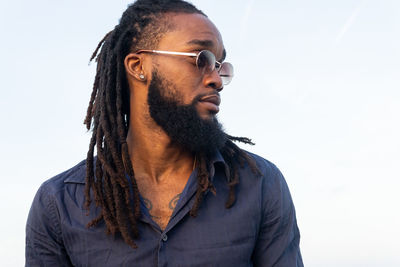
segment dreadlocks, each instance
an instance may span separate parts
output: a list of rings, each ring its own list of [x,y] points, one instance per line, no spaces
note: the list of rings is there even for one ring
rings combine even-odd
[[[92,127],[92,135],[87,156],[85,196],[85,206],[88,210],[93,196],[96,206],[101,207],[101,215],[89,222],[88,227],[96,226],[100,221],[104,220],[108,234],[120,233],[125,242],[133,248],[137,247],[134,241],[138,236],[138,230],[137,221],[140,216],[140,207],[139,192],[129,154],[126,140],[129,123],[129,88],[126,77],[124,65],[124,58],[132,51],[136,51],[141,47],[152,47],[157,45],[161,37],[171,26],[164,22],[166,13],[195,13],[205,15],[193,5],[181,0],[138,0],[127,8],[118,25],[101,40],[94,52],[90,60],[96,58],[97,66],[96,74],[84,124],[89,131]],[[228,177],[229,194],[225,207],[229,208],[235,203],[235,187],[239,182],[238,167],[243,167],[246,161],[254,173],[259,174],[255,161],[245,152],[235,145],[232,141],[237,141],[249,144],[253,144],[249,138],[235,137],[227,135],[227,140],[221,152],[230,169],[230,177]],[[196,154],[198,173],[197,180],[198,184],[194,206],[190,212],[191,216],[196,217],[202,200],[207,190],[215,193],[215,189],[209,178],[208,159],[207,155],[203,153]],[[97,149],[97,159],[94,160],[94,149]]]

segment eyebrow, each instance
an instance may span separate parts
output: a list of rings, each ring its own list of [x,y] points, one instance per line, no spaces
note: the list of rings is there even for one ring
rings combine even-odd
[[[214,47],[214,42],[210,40],[206,40],[194,39],[190,41],[186,44],[193,45],[198,45],[205,48],[210,49]],[[218,59],[218,61],[223,62],[226,57],[226,51],[224,48],[223,53],[221,59]]]
[[[214,42],[210,40],[204,40],[194,39],[190,41],[189,40],[188,44],[193,44],[208,48],[212,48],[214,46]]]

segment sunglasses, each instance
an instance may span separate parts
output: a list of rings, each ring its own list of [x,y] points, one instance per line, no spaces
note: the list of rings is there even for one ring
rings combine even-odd
[[[217,61],[215,55],[211,51],[207,50],[203,50],[197,53],[181,52],[164,51],[154,50],[139,50],[135,53],[152,53],[170,55],[174,55],[194,57],[196,58],[196,65],[198,69],[204,73],[209,73],[217,69],[218,74],[219,74],[224,85],[226,85],[230,83],[233,77],[233,64],[226,62],[221,62],[223,63]]]

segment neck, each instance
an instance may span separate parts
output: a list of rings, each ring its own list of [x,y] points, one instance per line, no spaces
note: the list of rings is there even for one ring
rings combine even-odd
[[[131,126],[128,132],[127,141],[130,157],[135,173],[136,179],[149,179],[153,182],[158,184],[176,176],[169,174],[178,173],[190,175],[194,167],[194,155],[188,151],[172,143],[168,135],[157,125],[149,125],[149,123],[138,123],[138,121],[131,121]]]

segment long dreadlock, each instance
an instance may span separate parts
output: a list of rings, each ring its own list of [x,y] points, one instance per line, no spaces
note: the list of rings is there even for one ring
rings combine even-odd
[[[87,156],[85,199],[85,206],[88,210],[92,201],[90,193],[92,191],[96,206],[101,207],[101,215],[89,222],[88,227],[96,226],[100,221],[104,220],[108,234],[120,233],[125,242],[135,249],[137,246],[134,241],[138,236],[137,220],[140,216],[140,207],[139,192],[129,154],[126,140],[129,123],[129,88],[125,74],[124,59],[129,52],[135,51],[140,47],[152,47],[156,45],[163,33],[167,31],[168,24],[160,23],[165,13],[185,13],[206,15],[191,4],[181,0],[138,0],[127,8],[123,14],[118,25],[102,39],[89,60],[96,58],[97,69],[86,117],[84,123],[89,131],[92,127],[92,135]],[[253,144],[249,138],[235,137],[227,135],[227,141],[221,152],[230,170],[230,177],[228,177],[229,195],[225,205],[228,209],[235,203],[235,187],[239,182],[238,167],[243,167],[246,161],[254,173],[259,174],[255,161],[245,152],[235,145],[232,141],[237,141],[248,144]],[[215,193],[215,189],[209,178],[208,159],[205,154],[200,153],[196,155],[198,171],[198,184],[195,202],[190,212],[191,216],[196,217],[202,200],[207,189]],[[95,147],[97,151],[97,161],[93,160]],[[126,176],[130,177],[129,181]]]

